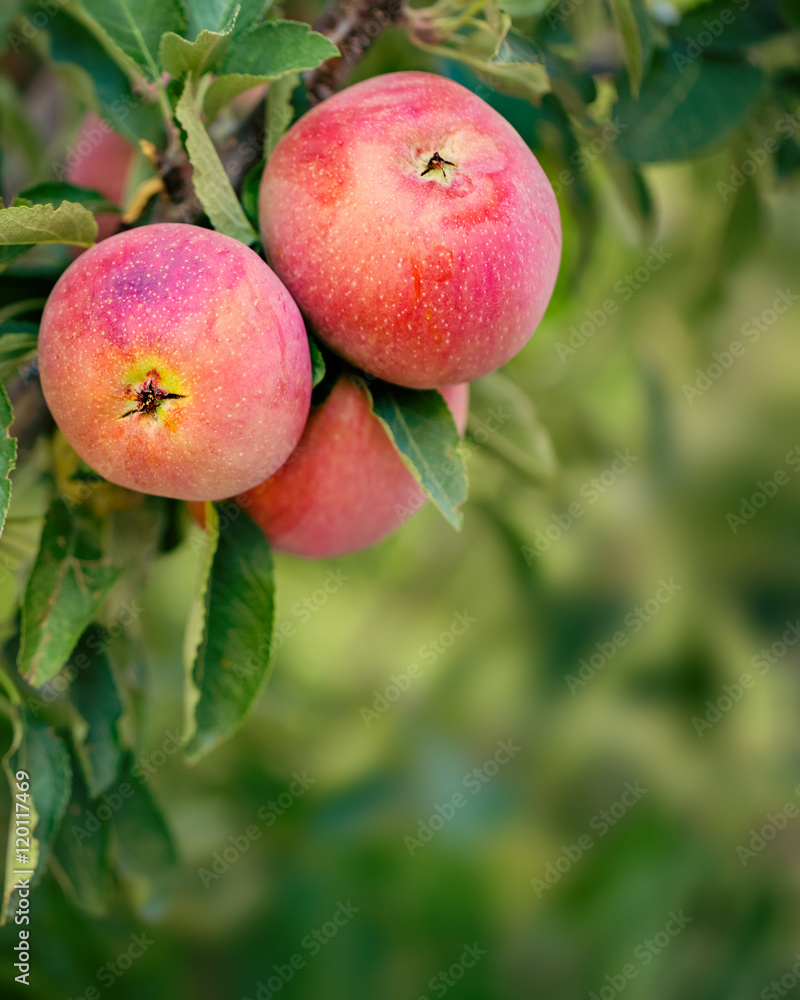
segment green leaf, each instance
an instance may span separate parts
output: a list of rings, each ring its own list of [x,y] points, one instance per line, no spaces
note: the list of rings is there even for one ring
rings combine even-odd
[[[270,548],[261,530],[234,504],[223,507],[223,528],[219,528],[219,514],[206,517],[209,550],[215,545],[206,587],[199,606],[205,606],[206,614],[202,636],[190,676],[191,693],[194,699],[192,736],[187,748],[188,756],[199,758],[236,732],[268,681],[271,665],[271,644],[275,602],[272,558]]]
[[[800,29],[800,0],[779,0],[778,8],[781,16],[787,24],[791,25],[794,29]]]
[[[11,30],[12,24],[22,11],[23,5],[23,0],[6,0],[0,10],[0,33],[6,36],[6,41],[14,52],[18,51],[18,48],[27,41],[24,37]]]
[[[43,144],[42,139],[33,123],[23,101],[22,92],[4,74],[0,79],[0,141],[3,147],[14,146],[25,158],[29,170],[37,173],[41,168],[41,162],[43,158]]]
[[[728,274],[757,250],[768,227],[759,196],[758,188],[751,177],[746,177],[733,202],[719,249],[719,257],[720,279]]]
[[[227,73],[223,76],[218,76],[207,90],[203,102],[203,112],[211,120],[217,117],[221,110],[235,98],[244,93],[267,82],[262,76],[248,76],[242,73]]]
[[[23,245],[0,246],[0,272],[2,272],[8,265],[34,248],[35,244],[21,244]]]
[[[340,55],[339,49],[325,36],[312,30],[307,23],[285,20],[279,20],[255,25],[237,37],[234,43],[228,51],[220,69],[222,73],[235,73],[253,75],[270,81],[288,73],[313,69],[327,59]]]
[[[52,729],[26,717],[22,740],[17,750],[5,765],[12,797],[12,807],[6,866],[6,876],[2,912],[4,918],[10,914],[11,897],[18,883],[26,878],[39,879],[49,859],[51,846],[69,801],[72,778],[72,772],[68,750],[62,739],[54,734]],[[15,818],[24,814],[16,811],[17,784],[16,775],[21,770],[27,772],[29,788],[26,799],[22,799],[21,806],[27,807],[30,849],[17,843],[18,834]],[[20,861],[17,852],[18,848],[28,854],[28,862]]]
[[[550,436],[539,420],[534,406],[530,399],[512,380],[498,372],[494,372],[472,383],[470,387],[470,414],[467,427],[470,448],[475,451],[486,448],[538,485],[552,481],[556,468],[555,454]]]
[[[133,91],[127,75],[95,36],[82,23],[70,17],[59,16],[52,19],[48,27],[52,56],[56,63],[62,81],[69,83],[75,89],[82,84],[83,89],[96,96],[97,110],[113,129],[127,138],[135,145],[141,137],[160,147],[163,141],[164,124],[157,104],[147,103],[139,93]],[[64,178],[71,152],[68,148],[62,161],[51,165],[57,177]]]
[[[0,321],[0,338],[17,334],[22,334],[33,337],[34,339],[38,338],[39,324],[33,321],[23,320],[14,317]],[[14,304],[18,306],[28,306],[24,309],[18,309],[17,314],[23,311],[27,312],[35,309],[38,304],[38,300],[28,304],[23,301]]]
[[[9,429],[13,421],[13,410],[7,394],[4,387],[0,385],[0,536],[4,528],[11,495],[11,486],[10,473],[16,467],[17,449],[16,439],[10,436]],[[2,367],[3,347],[7,337],[3,337],[0,341],[0,368]],[[25,337],[30,335],[23,334],[19,336]]]
[[[326,372],[326,363],[318,345],[313,337],[309,335],[308,338],[312,369],[312,388],[316,387],[324,379]]]
[[[538,17],[542,15],[550,6],[554,5],[554,0],[502,0],[499,7],[513,18],[521,18]]]
[[[185,0],[188,17],[187,37],[194,39],[204,30],[219,32],[231,21],[237,9],[240,9],[233,28],[235,34],[248,28],[264,14],[271,4],[270,0]]]
[[[642,79],[643,67],[643,47],[633,7],[634,0],[610,0],[611,9],[622,40],[624,58],[628,73],[631,95],[638,97]]]
[[[259,228],[258,209],[258,203],[260,184],[266,162],[262,160],[247,173],[242,185],[240,196],[242,206],[249,220],[255,229]]]
[[[231,39],[231,34],[234,24],[233,19],[224,30],[218,32],[203,30],[193,43],[173,32],[167,32],[162,37],[159,50],[160,61],[166,71],[176,78],[186,73],[191,73],[196,77],[209,70],[223,57]]]
[[[0,340],[0,381],[5,382],[17,372],[20,367],[35,356],[37,345],[37,335],[28,333],[6,333]],[[0,533],[2,530],[2,519],[0,519]],[[4,407],[0,405],[0,411]],[[3,440],[0,436],[0,444]]]
[[[201,120],[191,79],[188,79],[175,110],[178,119],[186,133],[186,148],[193,167],[193,183],[200,202],[215,229],[244,243],[250,245],[258,240],[258,235],[250,224],[227,176],[218,154]]]
[[[225,74],[217,77],[208,88],[205,94],[203,104],[203,111],[209,120],[213,120],[221,110],[238,96],[247,91],[266,82],[262,77],[240,74]]]
[[[108,822],[86,823],[94,814],[94,809],[79,766],[73,766],[73,774],[71,798],[52,849],[52,868],[59,883],[74,905],[93,917],[101,917],[108,911],[113,885],[109,861],[110,829]]]
[[[463,518],[458,508],[467,499],[468,483],[460,436],[448,406],[437,390],[412,390],[377,381],[369,384],[372,407],[415,478],[452,526],[460,530]]]
[[[641,170],[628,162],[622,160],[612,154],[604,157],[602,162],[626,208],[640,228],[642,242],[646,244],[654,238],[657,220],[654,206],[646,180]]]
[[[239,94],[256,86],[276,80],[288,74],[313,69],[324,61],[340,54],[338,48],[326,37],[312,30],[307,23],[289,21],[274,21],[254,26],[236,37],[219,68],[220,76],[211,84],[205,96],[204,109],[210,119]]]
[[[503,91],[522,96],[536,104],[540,103],[542,96],[550,90],[551,86],[542,50],[519,33],[511,30],[511,18],[503,11],[496,11],[495,15],[482,18],[467,17],[455,18],[444,13],[440,18],[432,18],[423,36],[412,35],[412,39],[418,47],[432,54],[462,63],[490,81],[492,86]],[[435,44],[428,41],[428,37],[439,37]]]
[[[550,79],[547,71],[543,52],[522,35],[512,30],[508,30],[501,39],[493,56],[481,71],[490,77],[494,87],[524,96],[538,104],[542,95],[551,89]]]
[[[114,812],[111,822],[115,836],[115,857],[120,870],[128,876],[141,876],[154,880],[163,879],[176,867],[177,853],[171,833],[162,812],[144,781],[135,775],[132,755],[126,754],[121,771],[120,786],[130,785],[134,794],[120,796],[121,804]]]
[[[627,91],[623,80],[620,86],[620,98],[611,115],[621,126],[621,134],[614,145],[621,158],[636,163],[655,162],[685,159],[704,151],[718,142],[742,120],[759,93],[764,78],[761,70],[747,62],[701,58],[690,60],[678,52],[657,54],[649,72],[643,81],[638,101]]]
[[[91,795],[96,796],[106,790],[117,778],[122,760],[117,724],[123,710],[102,639],[103,632],[97,625],[86,631],[76,647],[72,662],[78,672],[70,687],[70,697],[77,710],[88,726],[84,740],[77,750]]]
[[[158,54],[161,37],[165,32],[183,33],[186,26],[186,19],[180,0],[79,0],[80,6],[99,29],[98,35],[104,35],[128,57],[132,60],[151,82],[161,82],[161,73],[158,63]]]
[[[779,178],[787,178],[800,170],[800,148],[795,140],[789,136],[784,136],[778,141],[778,145],[774,153],[774,157],[776,173]]]
[[[25,199],[33,204],[49,204],[56,207],[64,201],[82,205],[93,214],[106,213],[120,213],[120,208],[99,192],[95,190],[79,187],[64,181],[42,183],[20,192],[18,197]]]
[[[293,73],[282,77],[270,84],[267,94],[266,109],[266,137],[264,145],[265,160],[269,159],[277,144],[291,124],[294,116],[294,109],[292,101],[293,92],[300,81],[300,75]]]
[[[91,621],[120,572],[103,559],[99,544],[100,524],[86,511],[72,513],[64,501],[58,497],[53,503],[46,518],[38,555],[27,586],[23,602],[21,637],[18,666],[23,677],[35,687],[41,687],[62,668],[80,637]]]
[[[734,4],[727,0],[712,0],[698,4],[694,9],[683,13],[680,21],[670,32],[673,37],[683,43],[699,44],[704,51],[731,51],[745,49],[764,42],[776,35],[786,32],[787,26],[779,9],[779,4],[771,0],[747,4],[740,1]],[[715,33],[708,31],[708,25],[715,22],[723,28]],[[702,42],[697,43],[699,34],[703,36]]]
[[[97,224],[91,212],[81,205],[64,201],[57,209],[47,203],[30,207],[15,207],[0,209],[0,246],[35,244],[71,244],[88,247],[93,245],[97,236]]]
[[[219,539],[219,519],[214,504],[207,501],[204,505],[205,530],[191,535],[192,550],[200,554],[195,591],[189,613],[183,645],[183,660],[185,676],[185,733],[187,741],[196,731],[195,709],[200,695],[195,682],[195,665],[201,655],[201,648],[204,643],[208,614],[210,595],[209,585],[212,567]]]

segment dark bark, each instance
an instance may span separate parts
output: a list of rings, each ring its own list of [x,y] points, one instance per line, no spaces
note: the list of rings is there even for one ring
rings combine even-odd
[[[316,30],[330,38],[340,49],[341,57],[329,60],[321,66],[307,73],[305,79],[309,99],[312,103],[318,103],[341,89],[348,75],[381,31],[390,25],[401,23],[404,18],[403,0],[335,0],[326,9],[314,25]]]
[[[348,76],[378,35],[389,25],[403,23],[405,12],[403,0],[332,0],[312,27],[327,37],[340,49],[341,56],[330,59],[319,67],[305,74],[304,82],[310,103],[317,104],[342,88]],[[265,102],[261,101],[232,139],[229,148],[220,150],[223,163],[237,190],[249,170],[263,158],[265,131]]]

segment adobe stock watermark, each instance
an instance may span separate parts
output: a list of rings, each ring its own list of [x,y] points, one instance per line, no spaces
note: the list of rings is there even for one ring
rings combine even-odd
[[[699,31],[696,35],[685,40],[684,47],[684,52],[677,51],[673,52],[673,63],[678,70],[682,71],[703,55],[706,50],[713,45],[714,41],[724,33],[726,27],[734,23],[739,15],[749,8],[751,0],[733,0],[733,3],[719,12],[717,17],[703,20],[703,30]]]
[[[90,667],[94,661],[86,652],[76,652],[70,659],[60,672],[43,685],[37,695],[26,694],[26,704],[35,717],[64,695],[80,672]],[[136,621],[146,609],[134,599],[130,602],[123,602],[113,622],[107,626],[94,628],[87,636],[85,644],[89,650],[98,655],[102,655],[109,644]]]
[[[623,991],[632,980],[638,977],[640,969],[649,965],[681,932],[692,920],[681,908],[678,912],[670,911],[665,925],[650,938],[645,939],[633,949],[633,961],[627,963],[615,974],[605,976],[605,984],[596,991],[589,993],[589,1000],[612,1000]]]
[[[748,148],[746,156],[738,165],[731,166],[728,181],[718,181],[716,187],[723,203],[746,183],[748,177],[752,177],[757,171],[768,163],[772,154],[779,148],[780,140],[771,135],[766,138],[762,144],[754,149]],[[800,128],[800,118],[788,112],[776,120],[773,131],[784,138],[791,138]]]
[[[373,8],[366,13],[367,20],[359,23],[358,30],[355,34],[348,38],[348,44],[343,47],[343,59],[348,65],[357,62],[381,31],[395,22],[403,6],[402,0],[391,0],[383,9]]]
[[[103,824],[109,821],[123,806],[126,800],[133,798],[137,791],[136,786],[129,781],[120,781],[112,788],[102,793],[99,798],[93,802],[92,808],[85,808],[83,826],[72,825],[72,833],[78,846],[89,840],[99,831]],[[140,783],[145,782],[147,775],[153,775],[163,766],[170,757],[178,753],[187,742],[189,737],[168,731],[161,745],[145,757],[139,759],[131,769],[132,776]]]
[[[565,682],[573,697],[579,689],[586,686],[593,678],[616,654],[619,649],[628,644],[631,635],[636,635],[651,621],[657,616],[665,605],[671,601],[675,594],[682,590],[683,586],[674,582],[672,575],[668,580],[660,579],[658,588],[653,595],[626,615],[623,621],[624,628],[618,630],[607,640],[595,642],[595,651],[580,660],[579,669],[576,675],[570,674],[565,675]]]
[[[401,694],[409,690],[414,680],[421,678],[423,674],[423,667],[416,661],[398,674],[391,674],[389,683],[383,691],[375,690],[371,707],[362,705],[359,711],[367,729],[386,712],[399,699]],[[453,646],[457,638],[463,636],[478,619],[470,615],[468,610],[456,612],[448,628],[442,631],[435,639],[431,639],[418,648],[417,657],[427,666],[433,665],[446,650]]]
[[[723,685],[722,693],[714,701],[706,700],[707,711],[703,717],[695,715],[691,720],[696,733],[701,738],[721,720],[743,697],[745,691],[753,688],[758,678],[766,675],[772,667],[781,661],[800,639],[800,619],[794,622],[790,621],[785,622],[786,627],[781,639],[776,640],[768,647],[763,648],[751,658],[752,672],[744,671],[735,683]]]
[[[95,491],[105,485],[109,484],[108,480],[92,470],[82,470],[78,469],[67,481],[64,488],[59,491],[59,498],[71,508],[77,507],[89,501]],[[36,364],[36,373],[38,377],[38,356],[34,360]]]
[[[286,641],[297,635],[297,626],[292,618],[302,625],[307,624],[320,609],[325,606],[330,598],[339,592],[346,582],[351,581],[351,576],[339,569],[330,569],[318,587],[291,606],[291,619],[287,619],[275,625],[270,644],[270,655],[274,653],[283,646]]]
[[[66,154],[61,161],[52,161],[51,167],[56,179],[63,182],[70,171],[74,169],[97,148],[101,145],[106,136],[114,132],[110,118],[101,118],[96,126],[83,132],[74,145],[68,146]],[[126,95],[122,95],[114,101],[110,107],[119,120],[123,121],[130,115],[131,109],[141,101],[141,97],[130,98]]]
[[[586,2],[586,0],[559,0],[561,1],[548,10],[546,15],[548,23],[551,28],[556,27],[570,16]]]
[[[664,250],[664,244],[657,247],[651,246],[645,259],[633,271],[626,274],[615,283],[614,290],[616,297],[609,297],[598,308],[585,310],[585,319],[581,321],[579,326],[573,325],[569,327],[569,336],[566,343],[557,340],[555,350],[562,363],[574,354],[606,324],[609,318],[618,312],[620,303],[627,303],[674,254]]]
[[[459,958],[445,970],[439,972],[429,979],[426,987],[434,997],[442,997],[463,978],[466,972],[474,967],[481,958],[487,954],[486,950],[479,947],[478,942],[474,940],[472,944],[464,944]],[[428,995],[420,995],[416,1000],[431,1000]]]
[[[37,5],[39,9],[31,13],[29,17],[21,14],[17,20],[20,24],[19,31],[11,30],[7,33],[7,43],[14,53],[18,53],[24,46],[29,44],[49,23],[71,0],[37,0]]]
[[[306,625],[316,613],[328,603],[329,599],[340,591],[346,582],[351,581],[351,576],[340,569],[330,569],[317,587],[292,605],[290,618],[275,624],[268,642],[263,640],[256,649],[244,645],[236,634],[233,639],[238,643],[238,657],[231,667],[231,673],[239,682],[253,676],[289,640],[297,635],[297,624]],[[245,512],[260,490],[256,488],[235,501],[215,504],[218,518],[218,530],[221,534]],[[212,539],[207,529],[190,535],[189,546],[193,553],[202,557]]]
[[[201,867],[197,871],[204,888],[208,888],[211,883],[218,880],[242,855],[248,851],[254,842],[261,839],[263,831],[257,824],[249,824],[240,835],[232,835],[228,837],[229,843],[219,851],[212,852],[210,867]],[[301,775],[294,771],[288,790],[281,793],[274,799],[259,807],[255,815],[266,828],[272,827],[317,780],[313,778],[304,770]]]
[[[502,404],[490,409],[484,419],[473,417],[467,430],[472,443],[466,441],[462,442],[462,449],[465,460],[469,460],[473,453],[479,450],[514,416],[511,412],[506,412]]]
[[[790,483],[790,473],[783,468],[779,468],[772,473],[771,478],[757,481],[757,490],[748,497],[740,496],[738,513],[730,512],[726,515],[726,520],[734,535],[757,515],[777,493],[779,489]],[[792,474],[800,472],[800,445],[796,445],[793,449],[786,453],[784,460],[789,466]]]
[[[470,801],[462,791],[458,789],[443,803],[437,803],[432,813],[425,819],[420,819],[417,824],[416,835],[404,835],[403,842],[411,857],[428,844],[455,816],[458,810],[463,809]],[[496,750],[493,756],[465,774],[461,781],[461,786],[474,796],[479,793],[492,778],[498,774],[501,767],[505,765],[522,749],[510,738],[504,741],[498,741]]]
[[[472,442],[464,438],[459,445],[459,457],[446,460],[436,471],[436,478],[448,479],[461,465],[461,460],[467,461],[486,444],[489,439],[500,430],[500,428],[512,418],[513,414],[505,411],[503,404],[489,410],[483,421],[472,417],[468,432]],[[400,525],[427,504],[429,498],[419,487],[409,489],[404,502],[397,502],[394,507],[394,513]],[[364,384],[364,380],[359,375],[352,379],[357,384]]]
[[[107,962],[96,971],[96,979],[108,990],[133,966],[134,962],[140,958],[155,944],[154,940],[149,939],[145,933],[135,933],[131,935],[128,947],[118,954],[114,959]],[[96,986],[90,985],[84,992],[76,997],[70,997],[66,1000],[99,1000],[102,995]]]
[[[640,786],[640,781],[626,783],[621,797],[607,808],[599,811],[589,821],[588,826],[597,836],[587,833],[580,835],[574,843],[562,844],[560,852],[554,860],[546,864],[541,878],[531,877],[530,883],[539,899],[559,882],[574,866],[601,839],[650,791]]]
[[[309,959],[317,956],[323,948],[335,938],[341,929],[349,924],[353,917],[360,912],[360,907],[353,906],[350,899],[345,902],[339,901],[330,919],[324,922],[319,928],[315,928],[303,937],[300,942],[300,949],[292,954],[285,963],[272,965],[271,974],[265,982],[260,980],[255,983],[254,1000],[272,1000],[282,991],[285,985],[293,979],[297,972],[306,967]],[[253,1000],[250,996],[245,996],[241,1000]]]
[[[616,141],[623,130],[629,127],[629,123],[622,123],[615,117],[599,126],[594,135],[579,146],[569,157],[569,162],[573,164],[576,170],[562,169],[552,181],[552,186],[557,197],[561,196],[565,188],[574,184],[577,175],[587,170],[591,164],[601,156]]]
[[[693,384],[684,383],[682,390],[687,401],[691,405],[701,396],[733,366],[737,358],[744,356],[748,345],[757,343],[763,334],[800,298],[788,288],[777,289],[772,304],[764,309],[758,316],[754,315],[741,326],[740,332],[744,340],[734,339],[724,351],[712,353],[713,361],[703,369],[696,368],[697,378]]]
[[[521,552],[528,565],[532,565],[534,559],[547,552],[577,520],[585,514],[587,508],[579,501],[573,501],[563,512],[550,514],[550,523],[543,529],[536,529],[533,546],[526,545],[521,548]],[[629,448],[623,452],[617,449],[615,459],[605,470],[583,483],[579,490],[579,495],[585,498],[588,505],[593,505],[640,459],[631,453]]]
[[[766,822],[759,827],[751,827],[749,840],[744,844],[737,844],[736,849],[737,855],[743,867],[747,866],[750,860],[755,858],[781,833],[786,829],[790,821],[800,816],[800,810],[794,801],[786,801],[781,809],[767,814],[765,818]],[[800,797],[800,783],[794,787],[794,797]]]
[[[3,554],[0,558],[0,583],[5,583],[13,579],[16,573],[21,569],[23,564],[21,560]]]
[[[795,962],[791,969],[782,975],[779,981],[774,979],[766,986],[762,989],[759,995],[760,1000],[778,1000],[785,997],[794,990],[800,981],[800,951],[794,954]]]

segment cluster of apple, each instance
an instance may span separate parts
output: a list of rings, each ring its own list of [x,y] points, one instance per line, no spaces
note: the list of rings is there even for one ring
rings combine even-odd
[[[39,368],[46,402],[65,437],[88,465],[112,482],[139,491],[196,502],[236,497],[276,548],[311,558],[338,555],[368,546],[388,534],[421,502],[421,490],[374,414],[360,372],[412,389],[439,389],[463,435],[467,417],[468,383],[505,363],[523,347],[537,326],[552,294],[560,259],[561,229],[554,192],[535,157],[511,126],[480,98],[450,80],[426,73],[395,73],[357,84],[306,113],[282,138],[265,168],[260,191],[261,236],[274,272],[253,250],[226,235],[191,225],[146,224],[103,240],[72,263],[56,284],[44,311],[39,342]],[[345,362],[321,403],[312,407],[312,365],[302,311],[318,338]]]

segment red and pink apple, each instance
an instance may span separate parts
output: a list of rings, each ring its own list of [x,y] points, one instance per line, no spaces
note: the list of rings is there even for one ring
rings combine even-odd
[[[74,185],[98,191],[111,202],[119,206],[124,206],[129,176],[134,160],[134,146],[91,111],[85,118],[78,138],[67,164],[65,178]],[[96,216],[98,227],[98,242],[115,233],[119,227],[120,221],[119,215],[101,213]]]
[[[222,499],[253,487],[275,472],[292,453],[303,431],[310,405],[311,373],[308,343],[301,315],[284,286],[255,252],[230,237],[191,225],[163,224],[140,227],[108,238],[79,257],[60,277],[44,309],[39,340],[39,367],[45,399],[64,436],[90,467],[116,484],[147,493],[192,500]]]
[[[277,549],[308,558],[325,558],[347,554],[373,545],[394,531],[426,502],[426,496],[403,461],[377,417],[372,412],[367,394],[358,381],[342,375],[325,401],[313,409],[299,445],[287,463],[267,481],[236,499],[258,524],[271,544]],[[444,387],[442,391],[461,434],[465,429],[468,407],[468,384]]]
[[[373,77],[330,98],[302,117],[279,142],[263,174],[260,192],[260,224],[268,259],[322,339],[349,361],[377,377],[412,388],[429,388],[472,380],[503,365],[523,347],[539,324],[553,291],[560,260],[561,228],[555,194],[536,158],[510,124],[479,97],[453,81],[429,73],[405,72]]]

